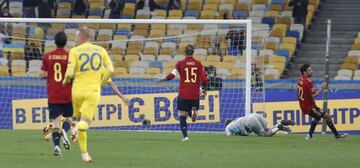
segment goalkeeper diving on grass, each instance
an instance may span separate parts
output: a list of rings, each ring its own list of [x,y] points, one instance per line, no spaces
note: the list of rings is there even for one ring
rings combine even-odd
[[[283,120],[279,123],[270,128],[269,124],[264,115],[256,113],[252,113],[252,114],[242,117],[237,118],[233,120],[226,120],[225,123],[225,135],[230,136],[247,136],[251,134],[251,133],[255,133],[256,135],[266,137],[270,137],[274,135],[279,131],[282,131],[291,132],[291,129],[286,126],[291,126],[295,125],[295,122],[290,120]]]

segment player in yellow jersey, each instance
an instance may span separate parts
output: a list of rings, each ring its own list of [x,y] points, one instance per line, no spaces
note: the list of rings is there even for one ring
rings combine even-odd
[[[68,65],[65,75],[64,84],[70,83],[73,79],[72,92],[72,96],[74,112],[74,118],[79,119],[79,121],[72,130],[72,138],[74,141],[78,138],[81,153],[83,161],[88,163],[92,161],[92,159],[88,153],[87,148],[87,131],[94,116],[94,114],[98,109],[97,107],[99,103],[101,92],[101,87],[107,84],[113,72],[113,66],[106,50],[102,47],[90,43],[90,33],[88,27],[82,27],[77,31],[76,36],[77,47],[71,49],[69,54]]]

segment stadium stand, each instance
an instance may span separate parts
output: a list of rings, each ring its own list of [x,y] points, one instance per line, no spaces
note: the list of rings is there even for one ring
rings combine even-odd
[[[289,73],[286,78],[294,79],[300,75],[299,68],[303,63],[311,63],[315,73],[313,77],[315,79],[323,79],[325,71],[324,63],[325,53],[326,26],[327,18],[332,20],[331,34],[330,58],[330,72],[329,74],[331,79],[344,80],[359,79],[357,76],[355,79],[355,74],[358,67],[357,65],[358,61],[356,58],[359,54],[357,50],[360,50],[359,40],[354,40],[360,28],[359,22],[360,6],[360,1],[346,0],[340,1],[332,0],[328,0],[324,3],[322,3],[319,13],[308,31],[307,30],[305,41],[301,44],[301,48],[297,52],[295,60],[291,63]]]
[[[109,50],[117,70],[115,76],[124,76],[124,74],[148,74],[139,77],[146,77],[159,73],[169,72],[171,62],[181,60],[185,45],[191,43],[196,45],[195,57],[207,65],[213,65],[221,71],[224,78],[243,78],[244,66],[235,66],[234,70],[232,65],[243,65],[244,57],[233,57],[240,53],[226,42],[227,30],[219,31],[215,35],[220,42],[220,49],[224,50],[224,53],[210,53],[208,49],[216,46],[211,39],[212,34],[205,30],[220,29],[210,24],[203,27],[199,25],[191,25],[177,26],[156,24],[152,25],[133,25],[129,24],[115,25],[106,25],[91,24],[85,25],[93,29],[93,36],[100,45]],[[280,79],[289,63],[294,57],[305,30],[309,25],[320,3],[320,0],[310,0],[306,25],[293,24],[292,13],[292,8],[288,6],[287,0],[206,0],[202,1],[194,0],[182,1],[182,10],[168,10],[158,9],[151,12],[143,10],[136,10],[136,1],[126,1],[122,14],[122,18],[148,19],[157,19],[161,18],[174,19],[241,19],[249,18],[253,20],[254,28],[265,30],[270,29],[271,31],[255,32],[253,39],[263,38],[269,34],[265,50],[258,50],[254,48],[253,55],[265,60],[266,66],[265,79]],[[10,34],[15,37],[47,40],[43,42],[35,40],[35,44],[42,53],[55,49],[52,39],[57,30],[64,30],[68,36],[69,41],[74,41],[74,30],[81,25],[71,24],[52,24],[51,27],[19,24],[13,23]],[[57,2],[56,18],[109,18],[109,12],[105,0],[90,0],[90,6],[86,15],[77,15],[73,13],[71,1],[67,0],[61,0]],[[24,60],[24,53],[23,48],[29,44],[16,39],[11,39],[11,43],[4,45],[3,50],[4,60],[11,63],[17,59]],[[128,41],[128,39],[140,39],[181,35],[182,34],[198,34],[194,37],[184,37],[179,40],[158,40],[149,42],[137,41]],[[2,64],[1,75],[32,76],[38,73],[37,69],[32,66],[22,73],[22,69],[16,69],[15,74],[4,73]],[[17,16],[21,16],[21,0],[10,0],[10,7]],[[160,62],[158,67],[137,67],[139,61],[144,65],[155,61]],[[69,42],[67,50],[76,44]],[[167,1],[157,0],[159,3],[166,4]]]

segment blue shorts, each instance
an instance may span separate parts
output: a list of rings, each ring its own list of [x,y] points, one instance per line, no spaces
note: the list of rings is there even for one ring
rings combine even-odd
[[[64,117],[72,117],[73,115],[73,107],[72,103],[67,103],[69,104],[48,104],[50,116],[50,119],[55,119],[61,115]]]
[[[192,107],[195,107],[198,111],[199,107],[199,99],[193,100],[183,99],[179,97],[178,96],[177,103],[177,109],[180,111],[186,111],[191,118],[191,113]]]

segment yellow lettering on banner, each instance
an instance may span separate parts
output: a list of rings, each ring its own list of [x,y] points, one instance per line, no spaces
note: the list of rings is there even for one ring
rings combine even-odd
[[[254,103],[253,106],[254,111],[263,111],[265,108],[265,112],[267,115],[267,119],[271,125],[278,123],[284,119],[292,120],[296,122],[296,126],[291,126],[292,132],[308,132],[310,125],[310,117],[307,115],[303,115],[300,109],[298,101],[292,101],[288,102],[276,102],[258,103]],[[329,100],[328,102],[329,112],[333,120],[336,127],[339,131],[346,130],[360,130],[360,104],[358,103],[360,99],[344,99],[340,100]],[[316,104],[320,107],[322,107],[323,101],[316,101]],[[316,127],[316,131],[321,131],[321,126]],[[328,127],[326,131],[330,131]]]
[[[176,124],[180,122],[176,119],[178,115],[174,113],[175,104],[177,103],[176,98],[179,93],[158,93],[156,94],[146,94],[126,95],[130,100],[129,106],[125,106],[121,100],[116,96],[102,96],[98,108],[98,112],[94,114],[94,119],[91,126],[94,127],[117,126],[134,126],[141,125],[141,121],[144,119],[149,119],[153,125]],[[12,100],[13,118],[13,129],[42,129],[45,125],[49,123],[49,114],[47,104],[47,99],[28,99],[24,100]],[[200,109],[198,113],[198,119],[196,123],[215,123],[220,122],[220,114],[219,95],[218,91],[210,91],[204,100],[200,100]]]

